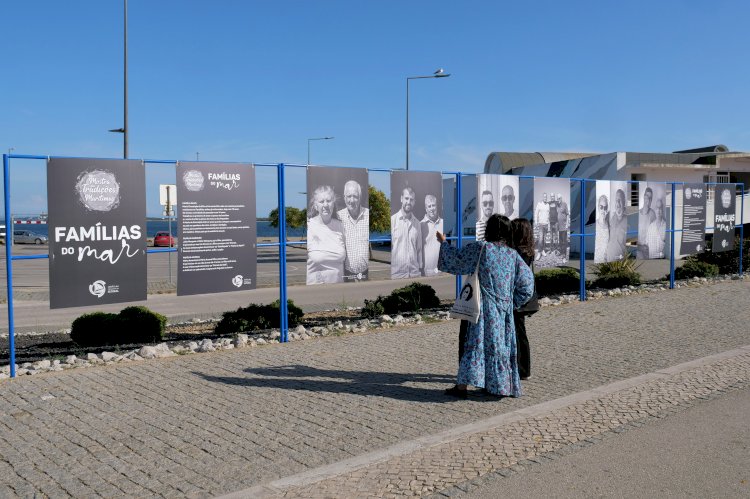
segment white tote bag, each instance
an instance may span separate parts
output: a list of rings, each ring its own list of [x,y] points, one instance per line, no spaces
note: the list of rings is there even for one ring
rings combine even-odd
[[[481,294],[478,273],[479,266],[484,250],[483,246],[478,259],[476,268],[474,273],[469,275],[463,276],[463,285],[460,293],[451,310],[451,315],[455,318],[467,320],[473,324],[476,324],[481,313]]]

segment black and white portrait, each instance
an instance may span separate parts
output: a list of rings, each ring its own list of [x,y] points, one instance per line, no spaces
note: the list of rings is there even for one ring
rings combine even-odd
[[[405,171],[392,171],[391,176],[391,278],[408,278],[438,274],[437,263],[439,252],[439,245],[435,235],[437,231],[443,232],[442,197],[442,174],[435,172]]]
[[[596,181],[596,228],[594,262],[599,263],[617,261],[628,255],[626,243],[627,235],[627,216],[626,209],[628,205],[627,200],[627,181]]]
[[[566,178],[544,178],[534,178],[534,209],[533,213],[535,248],[535,266],[539,268],[555,267],[566,264],[569,258],[570,200],[570,181]]]
[[[606,256],[610,233],[610,226],[609,221],[611,201],[610,186],[610,181],[602,180],[596,181],[596,187],[595,232],[594,263],[602,263],[607,261]]]
[[[665,258],[666,231],[667,227],[666,214],[666,184],[659,182],[639,182],[638,236],[637,257],[643,259],[658,259]]]
[[[680,240],[680,255],[690,255],[703,252],[705,248],[706,206],[706,185],[701,183],[691,183],[682,185],[683,200],[682,207],[682,231],[678,233]]]
[[[502,214],[512,220],[519,217],[519,177],[510,175],[480,174],[477,178],[478,207],[475,233],[477,240],[484,240],[484,235],[487,219],[494,213]]]
[[[307,218],[307,284],[315,284],[359,281],[368,279],[369,241],[368,176],[367,169],[353,168],[307,167],[307,197],[308,201]]]
[[[714,195],[714,221],[713,219],[714,230],[712,246],[712,252],[720,252],[734,250],[735,244],[735,238],[736,210],[735,206],[736,200],[736,184],[719,184],[715,186]]]

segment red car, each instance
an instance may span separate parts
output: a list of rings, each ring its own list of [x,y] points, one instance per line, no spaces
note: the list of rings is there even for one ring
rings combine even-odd
[[[167,247],[171,247],[175,246],[175,241],[174,237],[170,236],[170,233],[165,231],[160,231],[155,234],[154,241],[154,246],[157,247],[162,246]]]

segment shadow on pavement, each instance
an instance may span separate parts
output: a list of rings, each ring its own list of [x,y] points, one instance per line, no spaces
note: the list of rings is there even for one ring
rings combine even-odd
[[[446,375],[334,370],[320,369],[302,365],[257,368],[249,368],[245,370],[250,376],[244,377],[215,376],[196,372],[192,373],[208,381],[248,387],[338,393],[367,396],[379,396],[413,402],[439,403],[456,401],[458,399],[444,395],[443,391],[455,382],[455,377]],[[435,387],[425,388],[410,385],[416,383],[433,383]]]

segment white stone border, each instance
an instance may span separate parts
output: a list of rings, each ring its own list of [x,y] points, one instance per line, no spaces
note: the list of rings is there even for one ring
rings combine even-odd
[[[30,363],[16,364],[16,376],[33,375],[45,372],[53,372],[76,368],[84,368],[104,364],[124,363],[149,359],[261,346],[270,344],[279,343],[280,331],[276,329],[269,332],[249,335],[242,333],[229,337],[215,340],[205,339],[199,341],[183,341],[172,344],[143,345],[140,349],[119,353],[104,351],[100,354],[90,353],[83,359],[70,354],[63,360],[43,360]],[[399,314],[395,318],[385,314],[377,319],[362,319],[351,321],[337,321],[328,326],[313,326],[309,328],[299,325],[288,333],[288,341],[299,341],[336,334],[361,333],[377,328],[388,328],[396,326],[423,324],[425,318],[429,321],[452,320],[448,311],[436,311],[405,317]],[[669,290],[668,283],[661,282],[651,283],[608,290],[587,290],[587,299],[594,300],[607,297],[627,296]],[[745,274],[741,277],[737,274],[705,278],[695,277],[691,279],[675,281],[675,289],[683,287],[695,287],[733,280],[750,280],[750,275]],[[552,297],[545,297],[538,300],[541,306],[557,306],[579,301],[579,294],[565,294]],[[3,365],[0,369],[0,380],[10,379],[10,365]],[[194,321],[172,325],[184,325],[207,321]],[[33,336],[46,333],[25,333]],[[5,333],[0,338],[7,338],[9,334]],[[350,306],[348,310],[357,310]]]

